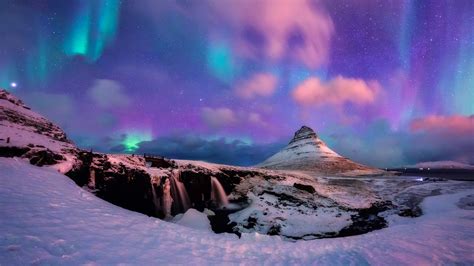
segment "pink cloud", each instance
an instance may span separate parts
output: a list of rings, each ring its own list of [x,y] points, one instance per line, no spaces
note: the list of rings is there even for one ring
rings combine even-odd
[[[271,74],[263,73],[259,73],[254,75],[249,79],[241,82],[237,86],[235,92],[239,97],[246,99],[250,99],[259,96],[266,97],[270,96],[275,92],[278,81],[276,77]]]
[[[439,116],[433,115],[413,120],[410,125],[410,129],[414,132],[428,132],[446,134],[457,134],[461,135],[468,134],[474,139],[474,115],[468,116],[457,115],[447,116]]]
[[[236,34],[236,49],[241,55],[260,59],[262,55],[271,61],[288,60],[299,63],[311,68],[316,68],[328,61],[330,41],[334,31],[334,25],[329,15],[325,13],[321,7],[306,0],[261,0],[257,1],[247,0],[240,1],[210,1],[210,6],[223,22],[224,20]],[[263,39],[263,41],[249,40],[249,35]]]
[[[201,111],[201,116],[204,122],[210,127],[217,128],[233,124],[237,122],[237,118],[233,110],[232,110],[228,108],[214,108],[204,107]]]
[[[337,77],[327,82],[322,81],[316,77],[312,77],[305,80],[294,89],[292,93],[293,99],[299,104],[305,106],[313,106],[318,107],[328,105],[339,106],[349,102],[358,105],[364,105],[372,103],[376,100],[378,92],[380,91],[380,84],[375,81],[371,81],[367,82],[361,79],[346,78],[338,75]]]
[[[331,18],[318,1],[304,0],[241,0],[237,1],[205,0],[193,5],[187,4],[179,4],[179,1],[158,1],[146,0],[147,5],[140,5],[137,9],[146,14],[158,23],[163,23],[163,17],[159,14],[172,11],[192,19],[196,26],[208,31],[209,40],[213,41],[221,38],[225,39],[231,36],[234,50],[238,55],[261,60],[262,58],[271,62],[297,63],[313,69],[325,64],[329,57],[330,43],[335,30],[333,22]]]

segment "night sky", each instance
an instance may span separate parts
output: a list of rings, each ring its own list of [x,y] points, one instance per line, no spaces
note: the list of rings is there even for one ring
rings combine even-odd
[[[447,160],[474,163],[474,0],[441,1],[379,0],[342,1],[252,0],[192,1],[44,0],[0,0],[0,86],[14,93],[39,112],[59,124],[79,147],[113,153],[155,153],[177,158],[198,159],[229,164],[248,165],[258,163],[285,145],[300,126],[309,125],[336,151],[359,162],[382,167],[410,164],[422,161]]]

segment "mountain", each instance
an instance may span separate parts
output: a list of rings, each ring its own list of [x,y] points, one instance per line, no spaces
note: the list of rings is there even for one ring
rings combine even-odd
[[[195,161],[176,160],[155,156],[147,156],[123,154],[106,154],[83,150],[75,146],[60,127],[33,111],[20,100],[5,90],[0,90],[0,157],[17,158],[13,159],[1,159],[7,162],[20,161],[46,168],[45,172],[59,172],[71,179],[86,193],[90,192],[102,199],[129,210],[170,221],[178,221],[185,225],[189,215],[181,215],[187,212],[196,214],[192,209],[205,213],[214,232],[251,233],[278,235],[290,239],[309,239],[360,234],[385,227],[387,222],[378,214],[388,208],[396,208],[390,202],[383,200],[370,190],[319,181],[319,179],[302,172],[291,172],[251,167],[240,167]],[[320,143],[312,130],[304,127],[295,137],[291,144],[297,146],[314,139],[319,145],[319,155],[333,158],[337,162],[345,160]],[[306,149],[315,146],[309,143]],[[35,182],[45,182],[39,178]],[[66,198],[71,195],[62,195]]]
[[[0,89],[0,156],[7,157],[21,156],[30,160],[30,163],[38,166],[49,165],[55,165],[55,168],[64,173],[70,169],[74,163],[76,158],[77,149],[73,143],[62,129],[44,117],[33,111],[19,99],[14,96],[5,90]]]
[[[286,147],[263,162],[256,166],[269,169],[290,170],[296,170],[320,172],[330,174],[349,172],[358,173],[381,173],[382,171],[352,161],[340,155],[328,147],[318,136],[312,129],[306,126],[302,126],[299,130],[295,132],[294,136]]]

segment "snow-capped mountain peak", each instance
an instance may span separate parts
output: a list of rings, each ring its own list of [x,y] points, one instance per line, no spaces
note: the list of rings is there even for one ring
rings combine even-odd
[[[309,170],[330,173],[346,172],[356,170],[370,170],[371,168],[356,163],[343,157],[328,147],[310,127],[303,126],[295,132],[294,136],[286,147],[257,166],[264,168],[278,169],[299,170]]]
[[[303,126],[298,130],[296,131],[293,138],[290,142],[291,143],[304,139],[317,139],[318,137],[314,130],[309,127],[305,126]]]

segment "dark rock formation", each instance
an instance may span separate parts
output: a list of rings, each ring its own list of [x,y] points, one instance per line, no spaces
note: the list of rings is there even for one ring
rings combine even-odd
[[[384,218],[379,216],[379,212],[380,213],[394,207],[390,201],[386,201],[384,202],[378,202],[374,203],[371,207],[365,209],[353,210],[358,212],[356,214],[351,216],[352,224],[349,226],[344,228],[334,236],[342,237],[363,234],[372,231],[381,229],[387,227],[387,222]]]
[[[309,185],[306,185],[298,183],[294,183],[293,186],[294,187],[300,190],[307,191],[305,192],[311,193],[315,193],[316,191],[313,186]]]
[[[55,153],[48,149],[44,149],[42,150],[34,150],[26,154],[25,157],[30,158],[30,164],[38,166],[51,165],[53,165],[65,160],[64,156],[63,156],[59,154]]]
[[[30,152],[30,148],[24,147],[3,146],[2,146],[0,146],[0,157],[20,157],[27,153],[29,150]]]

